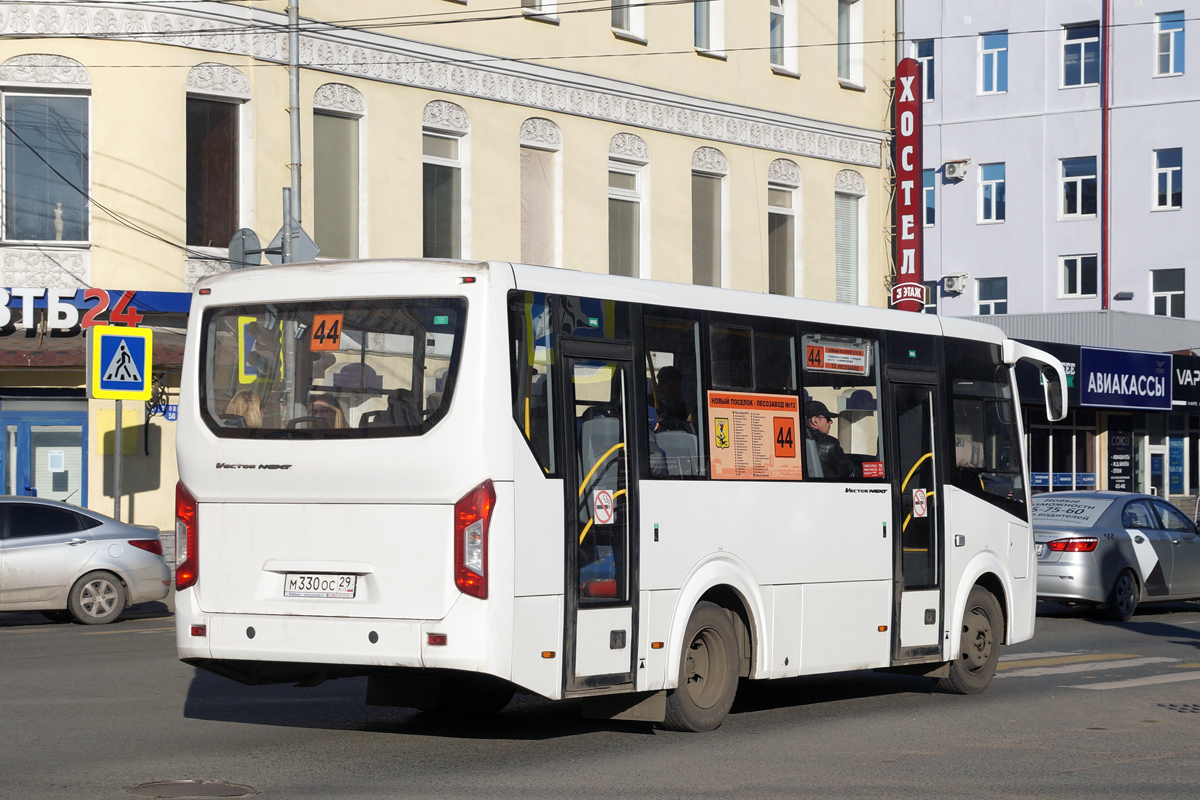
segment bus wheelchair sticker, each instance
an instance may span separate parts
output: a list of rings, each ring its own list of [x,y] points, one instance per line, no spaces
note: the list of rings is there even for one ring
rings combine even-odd
[[[928,516],[927,499],[927,490],[916,487],[913,491],[913,505],[912,516],[915,518],[923,518]]]
[[[797,432],[801,430],[799,398],[793,395],[740,393],[716,391],[708,391],[708,410],[715,423],[710,430],[710,442],[712,478],[721,480],[801,480],[803,476],[800,459],[796,457]]]
[[[314,314],[313,319],[310,347],[311,351],[336,351],[340,349],[340,341],[343,323],[343,314]]]
[[[593,497],[593,515],[596,525],[609,525],[613,523],[615,507],[614,497],[612,491],[607,489],[594,490]]]

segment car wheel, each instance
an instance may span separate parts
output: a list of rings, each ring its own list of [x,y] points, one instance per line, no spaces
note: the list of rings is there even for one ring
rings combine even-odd
[[[68,603],[69,611],[75,619],[84,624],[106,624],[116,619],[125,608],[126,596],[122,583],[116,576],[106,572],[92,572],[80,578],[72,588]]]
[[[1132,618],[1137,607],[1140,593],[1138,582],[1132,570],[1126,568],[1118,575],[1108,596],[1105,611],[1105,616],[1114,621],[1125,622]]]
[[[713,730],[721,724],[730,710],[737,690],[740,653],[736,633],[728,612],[715,604],[705,601],[697,605],[690,618],[685,633],[685,645],[680,659],[678,687],[667,694],[665,718],[661,726],[670,730],[697,732]]]
[[[70,611],[65,609],[46,611],[39,612],[47,619],[56,623],[68,623],[74,620],[74,617]]]
[[[949,676],[939,679],[939,686],[945,691],[964,695],[981,693],[989,684],[994,674],[999,656],[999,646],[1003,628],[1003,614],[998,601],[990,592],[979,586],[974,586],[969,594],[963,619],[959,645],[959,655],[949,666]]]

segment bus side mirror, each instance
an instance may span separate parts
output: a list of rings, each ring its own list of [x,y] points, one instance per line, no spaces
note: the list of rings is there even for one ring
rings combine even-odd
[[[1060,421],[1065,418],[1067,409],[1067,386],[1065,370],[1061,362],[1053,356],[1038,349],[1008,338],[1003,345],[1003,356],[1006,363],[1014,365],[1021,360],[1029,361],[1038,367],[1045,394],[1046,415],[1050,421]]]

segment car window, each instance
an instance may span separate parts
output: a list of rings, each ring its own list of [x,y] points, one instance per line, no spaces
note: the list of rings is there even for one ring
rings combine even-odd
[[[1141,500],[1128,502],[1123,512],[1122,525],[1127,528],[1154,529],[1158,528],[1157,520],[1151,511],[1148,502]]]
[[[9,506],[9,516],[7,534],[8,539],[54,535],[80,531],[81,527],[78,516],[72,511],[44,505],[24,503],[13,503]]]
[[[1182,512],[1164,502],[1155,502],[1153,505],[1161,521],[1162,525],[1165,529],[1174,531],[1195,532],[1192,524]]]

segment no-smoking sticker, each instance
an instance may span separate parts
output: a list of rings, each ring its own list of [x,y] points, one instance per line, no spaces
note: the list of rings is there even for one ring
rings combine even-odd
[[[605,489],[597,490],[593,493],[593,517],[596,525],[608,525],[613,523],[614,515],[614,504],[613,493],[609,490]]]
[[[913,509],[912,514],[914,518],[922,518],[927,517],[928,513],[927,502],[927,491],[924,489],[913,489]]]

